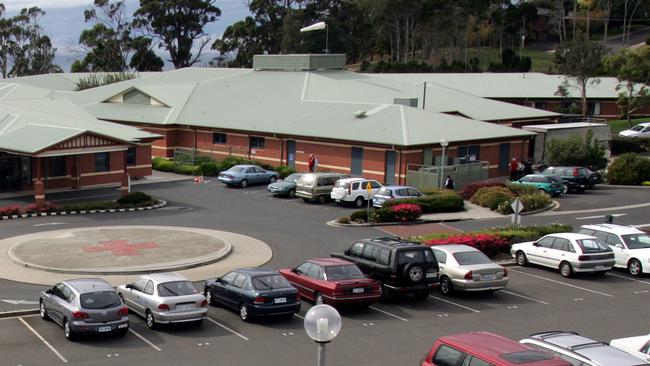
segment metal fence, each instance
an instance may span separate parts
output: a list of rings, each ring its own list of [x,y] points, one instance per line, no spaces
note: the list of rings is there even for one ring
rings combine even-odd
[[[488,179],[489,173],[489,163],[485,161],[475,163],[451,165],[447,165],[442,168],[439,166],[432,166],[411,164],[407,164],[406,184],[420,189],[433,188],[441,188],[441,183],[444,183],[444,179],[447,175],[451,176],[454,181],[454,185],[456,190],[462,189],[467,184],[471,182]]]

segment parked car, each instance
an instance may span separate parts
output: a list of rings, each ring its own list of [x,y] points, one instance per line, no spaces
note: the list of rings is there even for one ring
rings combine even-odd
[[[412,293],[416,298],[424,300],[429,296],[431,290],[438,286],[439,267],[431,248],[420,244],[403,240],[397,237],[389,237],[387,238],[363,239],[356,242],[347,250],[343,253],[332,253],[332,257],[341,258],[355,263],[367,276],[376,280],[381,284],[383,297],[390,297],[397,294],[405,294]]]
[[[207,313],[207,299],[197,291],[192,282],[183,276],[175,273],[159,273],[141,276],[132,283],[118,286],[116,291],[131,311],[145,318],[147,326],[152,329],[156,328],[159,324],[184,323],[191,322],[201,324]]]
[[[533,187],[541,190],[547,193],[552,196],[557,196],[564,192],[566,188],[565,188],[563,179],[560,177],[550,175],[538,174],[529,174],[511,183],[524,185]]]
[[[478,249],[465,245],[439,245],[431,247],[438,262],[439,266],[440,289],[443,294],[450,294],[453,290],[472,291],[493,291],[502,289],[507,285],[508,279],[508,274],[507,269],[495,263]]]
[[[267,186],[267,190],[274,195],[279,196],[285,196],[291,198],[295,198],[296,188],[296,184],[299,179],[304,173],[295,173],[288,176],[284,179],[270,184]]]
[[[375,180],[370,180],[363,178],[344,178],[336,181],[330,195],[331,199],[339,203],[352,203],[358,208],[363,207],[366,202],[371,199],[382,186],[380,183]],[[369,183],[371,187],[371,192],[367,192],[367,186]]]
[[[220,304],[238,311],[241,319],[247,321],[259,316],[282,315],[291,316],[299,311],[301,305],[297,290],[281,275],[277,271],[251,268],[252,269],[238,269],[227,273],[223,276],[205,281],[204,293],[210,305]]]
[[[343,178],[347,178],[347,175],[339,173],[328,173],[323,172],[319,173],[308,173],[301,176],[296,185],[296,196],[303,198],[304,201],[316,201],[320,203],[325,203],[330,199],[330,195],[336,181]]]
[[[646,123],[640,123],[629,129],[619,132],[619,137],[642,138],[650,138],[650,122]]]
[[[589,177],[592,173],[587,167],[570,167],[561,166],[557,167],[548,167],[541,173],[548,176],[558,176],[563,179],[565,186],[563,193],[568,193],[572,191],[581,193],[582,192],[591,186],[595,185],[596,183],[590,181]]]
[[[613,251],[615,258],[615,267],[627,269],[632,276],[638,276],[644,273],[650,273],[650,235],[633,227],[611,224],[597,224],[595,225],[583,225],[578,231],[578,233],[595,236],[608,245]]]
[[[373,207],[381,208],[386,201],[397,199],[404,199],[422,197],[423,193],[413,187],[405,186],[394,185],[392,186],[385,186],[379,189],[373,198]]]
[[[316,304],[327,304],[335,306],[347,304],[351,305],[366,306],[381,300],[381,290],[377,281],[366,277],[355,264],[344,260],[332,258],[317,258],[308,260],[291,269],[281,269],[280,273],[298,290],[300,297]]]
[[[539,351],[510,339],[488,332],[471,332],[440,337],[435,342],[422,361],[421,366],[544,366],[571,366],[572,364],[548,353]]]
[[[648,335],[638,336],[615,339],[611,340],[609,344],[611,346],[629,353],[646,362],[650,362],[650,334]]]
[[[120,335],[125,335],[129,328],[128,309],[123,303],[113,287],[103,280],[96,278],[72,279],[61,282],[42,292],[39,299],[40,315],[44,320],[52,320],[63,327],[65,337],[69,340],[74,340],[79,334],[98,333],[116,333]]]
[[[549,353],[568,361],[573,365],[588,366],[646,366],[650,364],[639,362],[639,359],[625,352],[610,346],[604,342],[599,342],[589,338],[582,336],[574,332],[556,331],[533,334],[519,342],[541,351]]]
[[[278,172],[266,170],[256,165],[236,165],[225,171],[220,172],[217,179],[221,182],[229,186],[239,186],[243,188],[247,187],[249,184],[272,183],[279,179],[279,174]]]
[[[547,235],[536,241],[513,244],[511,248],[511,253],[518,265],[524,266],[530,263],[557,269],[565,277],[569,277],[578,272],[592,272],[598,274],[603,274],[610,270],[615,263],[613,251],[601,240],[593,236],[574,233],[557,233]]]
[[[587,169],[588,173],[587,178],[587,188],[589,189],[593,189],[597,184],[601,184],[602,182],[602,176],[599,172],[595,171],[590,170],[592,169]]]

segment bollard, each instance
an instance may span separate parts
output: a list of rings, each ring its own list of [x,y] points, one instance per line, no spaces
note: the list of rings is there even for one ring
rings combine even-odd
[[[613,215],[609,214],[607,214],[603,217],[605,218],[605,223],[610,224],[614,223],[613,222],[613,218],[614,219]]]

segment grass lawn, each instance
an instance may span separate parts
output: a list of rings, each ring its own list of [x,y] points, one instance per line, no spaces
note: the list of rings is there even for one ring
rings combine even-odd
[[[630,128],[630,127],[627,120],[623,119],[624,120],[612,120],[608,121],[612,134],[618,134],[619,132]],[[640,118],[636,119],[632,119],[632,126],[644,122],[650,122],[650,118]]]
[[[523,56],[530,57],[532,62],[531,71],[548,73],[554,65],[553,63],[554,53],[524,48],[522,52]],[[482,69],[486,70],[490,62],[500,62],[499,50],[495,48],[473,48],[469,50],[469,58],[478,57]],[[513,50],[518,53],[518,49]]]

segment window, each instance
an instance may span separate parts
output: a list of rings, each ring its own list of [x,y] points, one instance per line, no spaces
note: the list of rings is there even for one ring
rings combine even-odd
[[[365,278],[363,274],[356,265],[352,265],[332,266],[325,266],[325,273],[328,280],[333,281],[338,280],[361,279]]]
[[[479,251],[470,251],[466,252],[459,252],[452,255],[460,265],[472,265],[491,264],[492,262],[486,255]]]
[[[538,241],[539,246],[542,247],[547,248],[551,248],[553,244],[553,243],[556,238],[551,236],[547,236]]]
[[[87,309],[106,309],[115,306],[120,305],[121,301],[117,294],[113,289],[109,291],[99,291],[81,294],[80,298],[81,306]],[[152,287],[153,290],[153,284]]]
[[[407,263],[415,262],[424,263],[433,263],[434,259],[433,252],[427,248],[428,249],[416,250],[405,250],[399,251],[398,264],[401,265]]]
[[[163,297],[174,296],[181,296],[197,294],[198,292],[194,286],[190,281],[176,281],[159,284],[157,288],[158,295]]]
[[[598,239],[583,239],[576,241],[581,248],[583,253],[590,253],[611,252],[611,249]]]
[[[410,196],[417,197],[422,196],[422,193],[421,193],[415,189],[410,188],[406,190],[408,191],[407,195]]]
[[[260,167],[254,167],[254,172],[257,173],[264,173],[267,171],[265,170]]]
[[[235,272],[232,272],[228,273],[222,277],[222,282],[226,283],[227,284],[231,284],[233,283],[235,278],[237,275],[237,273]]]
[[[245,171],[245,173],[250,174],[251,174],[255,172],[255,168],[251,167],[247,168]]]
[[[311,271],[312,264],[308,262],[305,262],[296,268],[296,271],[298,274],[309,275],[310,269]]]
[[[650,248],[650,235],[643,233],[638,234],[633,234],[623,235],[623,238],[626,244],[629,249],[635,249]]]
[[[378,189],[382,187],[382,185],[376,181],[370,181],[371,187],[373,189]]]
[[[257,276],[252,279],[253,287],[258,290],[267,290],[287,288],[292,288],[291,284],[281,275],[266,275],[262,276]]]
[[[133,283],[133,288],[134,286],[136,290],[141,292],[143,291],[146,284],[147,280],[146,278],[142,278],[140,279],[139,279]]]
[[[640,352],[646,354],[648,354],[650,351],[650,341],[649,341],[641,348]]]
[[[258,137],[252,136],[249,138],[249,142],[250,148],[255,148],[264,149],[265,145],[265,138],[263,137]]]
[[[52,292],[53,295],[58,297],[62,299],[64,299],[63,290],[64,287],[65,289],[65,285],[62,283],[58,283],[60,284],[57,284],[53,287]]]
[[[106,172],[110,171],[110,153],[106,152],[102,152],[104,153],[96,153],[95,156],[95,172]]]
[[[359,189],[359,182],[354,182],[353,184],[352,182],[352,187],[351,189],[355,191]]]
[[[233,283],[232,284],[234,287],[241,288],[243,287],[244,283],[246,280],[246,276],[245,276],[242,274],[238,274]]]
[[[323,270],[321,266],[312,264],[310,268],[309,267],[309,272],[306,274],[310,277],[316,279],[324,279],[323,276]]]
[[[466,146],[462,146],[458,147],[458,158],[460,159],[460,163],[462,164],[477,163],[480,159],[480,145],[470,145]]]
[[[578,230],[578,233],[593,236],[595,232],[596,231],[589,229],[583,229],[585,228]]]
[[[227,142],[227,135],[224,133],[213,133],[213,144],[226,144]]]
[[[435,365],[440,366],[456,366],[461,358],[463,357],[463,353],[460,351],[445,345],[441,345],[438,349],[433,357],[432,361]]]
[[[357,256],[361,256],[363,251],[364,245],[363,243],[355,243],[351,249],[350,251],[352,255]]]
[[[620,239],[619,239],[617,235],[613,234],[609,233],[611,234],[608,234],[605,240],[606,243],[612,246],[621,245],[622,245],[622,243]]]
[[[491,364],[487,362],[477,358],[473,356],[467,356],[464,360],[461,366],[491,366]]]
[[[136,149],[135,147],[131,147],[127,149],[126,154],[127,165],[130,166],[135,166],[136,164]]]
[[[149,280],[145,287],[143,292],[146,294],[152,295],[154,291],[153,281]]]
[[[369,260],[373,261],[377,258],[378,253],[377,249],[375,245],[367,244],[364,246],[363,257]]]
[[[384,265],[389,265],[390,261],[390,250],[388,249],[382,249],[379,254],[378,258],[377,259],[377,263]]]
[[[432,249],[436,258],[438,262],[438,263],[445,264],[446,262],[446,260],[447,254],[443,251],[435,249]]]
[[[71,289],[67,286],[64,285],[62,288],[62,299],[63,299],[69,303],[74,299],[74,294]]]
[[[48,158],[48,176],[53,177],[58,177],[66,175],[66,160],[65,156],[57,156]]]

